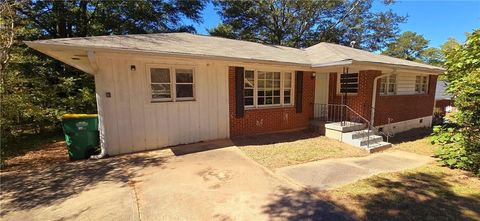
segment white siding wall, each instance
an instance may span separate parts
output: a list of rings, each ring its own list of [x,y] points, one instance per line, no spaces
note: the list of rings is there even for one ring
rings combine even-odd
[[[398,74],[397,75],[397,95],[410,95],[415,94],[415,86],[416,76],[419,76],[414,74],[408,74],[400,73]]]
[[[186,143],[223,138],[228,138],[229,134],[228,103],[228,67],[225,63],[193,60],[194,59],[178,59],[141,55],[97,54],[99,70],[95,78],[98,108],[101,124],[101,139],[106,148],[109,155],[133,152]],[[184,65],[193,66],[195,70],[195,85],[196,101],[150,103],[150,83],[147,79],[148,74],[146,68],[147,64],[172,65]],[[136,65],[136,71],[129,70],[131,65]],[[111,98],[106,97],[107,92],[111,92]]]

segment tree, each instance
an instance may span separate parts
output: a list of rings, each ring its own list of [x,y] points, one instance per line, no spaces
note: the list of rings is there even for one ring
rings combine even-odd
[[[444,54],[447,54],[453,50],[457,49],[461,47],[461,45],[455,38],[449,37],[446,42],[440,46],[441,49]]]
[[[450,47],[446,54],[444,63],[446,70],[444,74],[444,79],[447,83],[447,91],[453,95],[455,107],[459,110],[454,117],[457,128],[436,128],[437,136],[436,142],[442,144],[437,153],[444,163],[452,167],[470,170],[480,176],[480,29],[476,29],[473,33],[469,35],[464,45],[457,47]]]
[[[420,61],[431,65],[438,66],[442,66],[444,61],[444,55],[441,49],[440,49],[433,47],[429,47],[422,51],[418,59],[420,59]]]
[[[378,51],[395,38],[398,33],[398,24],[403,22],[407,19],[390,11],[382,12],[372,12],[372,0],[355,0],[351,1],[321,0],[302,1],[282,0],[239,1],[229,0],[215,0],[214,4],[218,9],[223,23],[208,31],[211,35],[281,45],[296,47],[307,47],[323,41],[348,45],[354,40],[357,47],[373,51]],[[394,1],[383,1],[387,5]]]
[[[421,60],[421,57],[428,45],[429,41],[422,36],[414,32],[408,31],[403,33],[393,42],[388,45],[385,51],[382,52],[383,54],[395,57],[412,61]]]

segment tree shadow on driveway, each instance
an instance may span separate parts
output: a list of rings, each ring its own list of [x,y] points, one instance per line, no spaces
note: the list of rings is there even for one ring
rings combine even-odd
[[[166,156],[157,156],[150,154],[141,153],[132,155],[115,157],[98,160],[90,160],[71,162],[50,167],[44,168],[36,168],[26,171],[13,171],[0,174],[1,184],[1,208],[0,217],[5,215],[13,211],[31,209],[40,206],[47,206],[63,202],[70,197],[93,188],[100,182],[108,182],[121,183],[122,185],[129,185],[133,178],[139,175],[139,170],[146,167],[162,167],[169,158]]]
[[[445,221],[456,220],[472,221],[480,220],[480,182],[472,175],[460,171],[446,172],[432,166],[424,170],[389,176],[376,176],[362,180],[353,185],[349,185],[333,190],[321,190],[314,188],[308,188],[300,191],[283,188],[271,195],[271,202],[263,207],[263,212],[269,215],[271,220],[376,220],[408,221],[425,220]]]
[[[357,220],[350,215],[343,207],[338,205],[331,201],[319,198],[315,193],[319,192],[319,189],[314,188],[310,188],[302,190],[295,190],[288,188],[281,188],[269,197],[273,198],[270,204],[263,206],[263,212],[269,215],[271,220],[290,220],[294,221],[299,220],[324,220],[347,221]]]

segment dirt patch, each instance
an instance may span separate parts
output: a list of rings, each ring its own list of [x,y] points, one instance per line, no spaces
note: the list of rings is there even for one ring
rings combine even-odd
[[[47,166],[50,166],[69,162],[68,152],[65,141],[56,142],[44,145],[36,150],[29,151],[22,155],[10,158],[5,161],[5,167],[0,171],[4,172],[9,171],[23,170],[27,170],[35,168],[43,168]]]

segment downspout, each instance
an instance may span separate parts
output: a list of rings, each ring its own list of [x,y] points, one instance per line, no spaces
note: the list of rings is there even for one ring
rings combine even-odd
[[[375,112],[376,104],[377,84],[378,79],[391,75],[395,74],[397,70],[396,71],[396,67],[390,74],[385,74],[375,77],[374,80],[373,88],[371,110],[371,118],[370,123],[371,121],[371,126],[374,127]]]
[[[96,57],[94,52],[92,51],[87,51],[87,56],[93,73],[94,77],[98,77],[96,76],[98,73],[98,65],[96,61]],[[100,148],[101,150],[99,154],[90,156],[90,159],[99,159],[103,158],[107,155],[105,145],[104,147],[104,142],[102,142],[103,137],[100,137]]]

